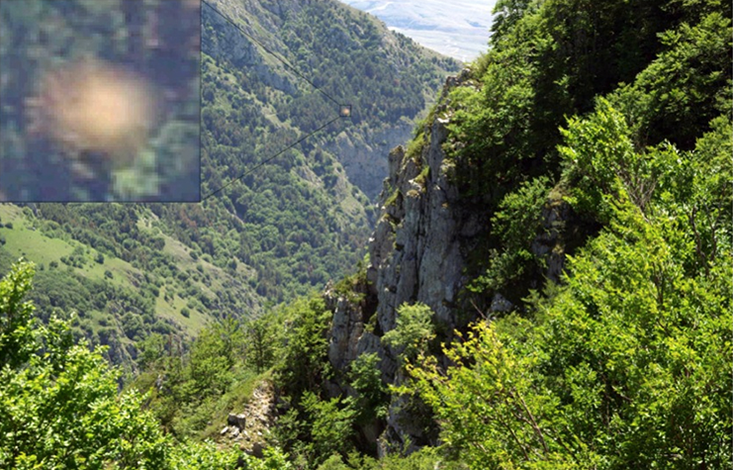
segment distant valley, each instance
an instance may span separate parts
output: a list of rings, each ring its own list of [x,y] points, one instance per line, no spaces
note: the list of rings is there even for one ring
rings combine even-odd
[[[465,62],[473,60],[486,49],[491,21],[491,14],[496,0],[483,1],[479,0],[460,0],[449,2],[438,0],[411,0],[395,2],[386,0],[341,0],[345,3],[360,10],[365,11],[381,19],[391,29],[407,36],[424,46]]]
[[[390,32],[375,18],[333,0],[305,5],[295,0],[280,2],[277,9],[267,2],[211,1],[202,9],[202,194],[214,196],[199,204],[30,204],[26,207],[0,204],[0,274],[21,256],[38,264],[33,298],[45,321],[54,311],[77,311],[74,333],[96,344],[110,345],[109,358],[131,366],[138,353],[137,344],[152,333],[183,337],[196,335],[203,326],[217,319],[257,316],[273,304],[323,288],[328,280],[341,278],[360,261],[377,211],[373,204],[387,175],[388,149],[409,140],[414,121],[429,107],[448,74],[456,72],[460,64]],[[337,107],[298,75],[305,77],[339,103],[350,104],[353,110],[349,119],[339,119]],[[114,10],[90,13],[89,24],[106,24]],[[7,26],[10,13],[0,16],[0,27],[14,36],[27,33]],[[299,70],[296,75],[254,41],[263,45]],[[72,27],[63,23],[57,33],[71,37]],[[41,20],[26,22],[37,29],[51,27]],[[176,167],[165,163],[173,154],[159,156],[161,168]],[[22,94],[0,79],[6,93]],[[21,58],[30,53],[25,47],[11,51]],[[171,139],[177,139],[182,129],[171,129]],[[160,13],[150,4],[150,18]]]

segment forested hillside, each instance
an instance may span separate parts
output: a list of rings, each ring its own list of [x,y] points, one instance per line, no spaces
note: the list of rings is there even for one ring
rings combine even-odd
[[[204,122],[225,117],[230,122],[244,123],[250,130],[262,129],[285,122],[285,128],[311,132],[338,117],[339,105],[351,106],[350,119],[337,128],[344,133],[332,132],[319,133],[298,149],[303,159],[331,191],[336,191],[337,179],[330,175],[334,157],[343,166],[350,181],[372,199],[376,199],[387,171],[385,152],[408,138],[415,118],[432,102],[448,71],[458,71],[457,62],[420,47],[403,35],[389,32],[383,24],[369,15],[335,1],[301,2],[247,2],[244,7],[237,2],[217,0],[204,4],[204,57],[209,56],[227,73],[210,71],[219,78],[203,81],[204,103],[216,99],[217,105],[204,112]],[[243,147],[236,144],[247,132],[231,134],[235,147],[253,149],[257,145],[273,146],[273,141],[256,142],[249,139]],[[211,179],[204,178],[214,191],[221,165],[205,165],[213,174]],[[234,21],[235,28],[214,11],[213,7]],[[252,163],[247,157],[235,160],[239,165]],[[270,138],[287,140],[287,132]],[[250,138],[264,139],[259,133],[251,133]],[[268,110],[259,117],[252,115],[261,109]],[[257,151],[254,155],[263,157],[269,153]],[[249,38],[253,38],[259,43],[256,47]],[[232,87],[236,81],[241,90]],[[220,146],[231,146],[227,140]],[[232,104],[230,96],[238,97]]]
[[[287,349],[273,379],[283,401],[275,434],[295,463],[322,469],[371,468],[351,450],[373,455],[412,454],[404,460],[383,459],[382,465],[484,469],[533,468],[725,468],[731,465],[732,395],[730,388],[731,334],[731,239],[733,160],[731,113],[731,7],[723,2],[596,2],[551,0],[498,2],[489,51],[446,86],[441,98],[407,146],[392,151],[381,216],[369,245],[370,260],[357,273],[330,289],[285,330]]]
[[[96,344],[109,345],[108,357],[134,370],[140,342],[152,333],[190,339],[214,319],[256,317],[264,307],[322,288],[329,279],[336,279],[362,258],[370,224],[375,218],[371,199],[386,173],[386,154],[381,149],[407,139],[412,120],[425,109],[449,71],[458,65],[390,32],[381,24],[338,2],[318,2],[304,9],[298,2],[281,2],[278,8],[267,2],[228,2],[202,4],[201,189],[205,202],[188,204],[69,205],[32,203],[23,208],[10,205],[0,206],[0,269],[4,272],[21,256],[38,264],[33,298],[46,319],[53,310],[79,312],[74,332]],[[168,148],[159,155],[162,176],[157,187],[164,199],[177,198],[183,161],[175,157],[180,149]],[[64,0],[75,15],[87,15],[85,29],[117,16],[128,3],[114,0],[104,9],[94,8],[85,1]],[[190,131],[174,122],[163,132],[171,142],[183,142]],[[166,2],[147,2],[146,9],[161,14]],[[339,118],[341,102],[352,107],[350,118]],[[365,170],[351,174],[348,161],[358,161]],[[328,28],[342,32],[341,41],[329,40]],[[18,9],[2,10],[4,21],[10,21]],[[28,10],[27,15],[51,15],[44,8]],[[75,37],[67,23],[63,34]],[[19,104],[12,122],[23,112]],[[138,46],[149,47],[145,37]],[[309,135],[329,122],[320,132]]]
[[[139,346],[138,371],[117,395],[116,374],[86,342],[73,347],[68,323],[50,314],[56,295],[37,299],[41,321],[33,320],[27,299],[34,267],[19,263],[0,284],[0,465],[15,468],[211,468],[348,470],[435,469],[725,469],[733,465],[733,393],[731,389],[733,260],[733,95],[731,5],[714,0],[663,1],[499,0],[487,53],[447,82],[438,100],[415,128],[411,141],[390,151],[377,220],[364,258],[359,250],[360,214],[344,210],[349,178],[329,150],[336,141],[321,133],[318,146],[264,166],[200,205],[3,207],[1,237],[14,255],[25,249],[40,256],[53,244],[66,247],[67,280],[105,268],[107,239],[124,256],[115,269],[156,274],[156,279],[140,278],[136,293],[145,301],[175,290],[199,312],[211,309],[190,279],[154,255],[194,261],[189,270],[202,283],[256,274],[268,298],[286,301],[255,319],[222,318],[202,326],[194,340],[183,346],[165,334],[149,334]],[[266,72],[278,66],[212,16],[204,23],[214,31],[204,49],[204,67],[217,88],[204,91],[210,121],[226,127],[256,101],[270,110],[255,122],[249,146],[271,145],[276,132],[291,133],[297,120],[314,125],[327,110],[310,103],[314,115],[288,114],[288,102],[315,99],[294,77],[275,78]],[[213,2],[247,31],[290,26],[301,40],[321,33],[299,19],[331,2],[218,2]],[[220,154],[227,167],[235,164],[233,134],[224,136],[205,123],[205,160]],[[317,232],[310,206],[327,215],[328,241],[294,240],[295,219]],[[311,274],[331,266],[352,273],[316,292],[294,298],[315,286]],[[212,192],[231,178],[222,165],[207,170],[205,189]],[[333,188],[316,172],[316,153],[339,170]],[[242,81],[262,82],[264,94],[237,101]],[[339,30],[340,14],[325,8],[330,37],[348,43]],[[121,234],[94,212],[120,210]],[[238,286],[221,286],[209,301],[243,295]],[[95,248],[75,250],[73,240],[96,237]],[[265,277],[259,266],[279,266],[280,278]],[[306,242],[315,252],[309,264],[299,264]],[[38,282],[60,267],[36,266]],[[293,195],[289,202],[265,206],[282,193]],[[103,298],[114,304],[125,298],[108,291]],[[307,50],[288,59],[308,64]],[[238,67],[253,64],[253,74],[238,73]],[[255,244],[245,237],[267,231]],[[346,30],[368,31],[360,21]],[[275,50],[283,39],[263,41]],[[46,210],[57,222],[33,213]],[[278,220],[285,207],[298,209]],[[137,305],[131,298],[117,312]],[[260,15],[242,15],[245,5]]]

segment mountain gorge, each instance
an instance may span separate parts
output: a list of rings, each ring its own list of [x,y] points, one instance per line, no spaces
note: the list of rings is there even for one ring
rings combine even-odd
[[[420,72],[427,64],[444,64],[440,58],[422,60],[370,52],[415,47],[401,36],[379,35],[379,22],[332,2],[242,1],[211,1],[234,25],[204,7],[203,96],[204,195],[229,186],[200,205],[71,206],[1,206],[6,259],[20,251],[47,253],[21,240],[56,232],[55,246],[97,236],[96,247],[123,245],[131,267],[80,249],[65,257],[79,273],[115,267],[107,286],[132,267],[142,301],[175,292],[191,303],[190,318],[212,310],[219,319],[199,326],[196,337],[181,346],[161,332],[140,335],[136,365],[119,396],[111,378],[104,394],[80,394],[70,414],[62,406],[53,429],[67,425],[71,452],[58,455],[22,431],[44,421],[34,412],[69,395],[51,393],[66,385],[92,390],[90,377],[111,375],[98,353],[72,343],[63,322],[51,316],[46,327],[31,323],[30,305],[20,303],[33,275],[31,265],[17,264],[0,284],[0,312],[10,312],[0,338],[6,396],[22,398],[0,402],[1,462],[78,462],[76,455],[129,469],[143,462],[150,468],[377,470],[727,468],[733,463],[730,376],[733,182],[732,15],[730,5],[715,1],[668,1],[502,0],[497,2],[488,52],[452,77]],[[401,113],[427,104],[425,78],[443,85],[429,111],[417,118],[409,138],[382,155],[387,172],[380,188],[359,165],[363,148],[348,160],[339,152],[361,147],[381,148],[374,136],[402,125]],[[77,416],[85,423],[110,422],[100,453],[90,450]],[[277,159],[247,172],[286,142],[326,124],[331,125]],[[289,66],[261,48],[278,53],[299,70],[313,70],[311,84],[280,70]],[[124,312],[139,305],[112,291],[103,297]],[[228,305],[263,313],[245,320],[220,313]],[[344,45],[353,61],[335,74],[327,74]],[[379,210],[372,214],[356,203],[378,190]],[[335,103],[353,104],[352,123],[340,120]],[[36,271],[36,280],[60,279],[48,265]],[[59,295],[35,299],[42,316]],[[357,36],[373,48],[361,53],[349,41]],[[163,263],[144,246],[153,246],[176,263]],[[216,286],[217,296],[196,290],[208,282]],[[239,27],[262,43],[254,45],[237,34]],[[374,96],[406,97],[404,101],[374,100]],[[66,371],[90,371],[70,381]],[[339,43],[324,51],[314,45]]]
[[[77,335],[112,347],[108,354],[116,362],[132,365],[138,352],[135,345],[151,333],[193,336],[209,321],[227,317],[243,318],[260,314],[266,301],[272,305],[322,287],[330,279],[338,278],[363,257],[364,244],[374,219],[373,200],[386,172],[386,150],[409,137],[413,120],[425,110],[447,72],[458,68],[455,62],[423,49],[405,38],[389,32],[381,24],[337,2],[316,2],[310,5],[294,2],[211,2],[202,5],[202,196],[211,196],[200,204],[159,204],[93,205],[29,204],[23,210],[9,204],[0,208],[3,271],[20,256],[39,264],[34,300],[47,318],[54,309],[78,311]],[[174,174],[178,164],[172,155],[160,154],[161,166]],[[88,24],[103,23],[106,12],[96,10]],[[341,103],[351,106],[350,118],[339,118]],[[160,189],[176,195],[176,187]]]
[[[730,233],[722,221],[731,219],[731,74],[726,57],[730,54],[731,10],[721,4],[624,6],[619,2],[600,6],[584,17],[574,1],[498,3],[489,52],[446,84],[440,99],[408,144],[390,152],[390,175],[383,185],[381,214],[369,244],[369,260],[356,275],[327,290],[324,296],[331,320],[317,370],[336,369],[306,393],[284,380],[291,408],[306,423],[321,416],[296,397],[314,393],[348,411],[350,398],[373,407],[372,419],[364,421],[362,409],[354,421],[354,443],[381,456],[438,446],[469,468],[579,468],[592,460],[603,468],[630,468],[644,461],[649,467],[677,451],[686,428],[697,433],[702,415],[682,403],[698,393],[715,399],[704,433],[712,440],[719,421],[729,430],[732,422],[713,411],[729,408],[732,396],[723,389],[729,314]],[[676,461],[730,461],[730,454],[691,437],[685,454],[676,454]],[[688,376],[679,375],[671,345],[692,342],[697,355],[714,346],[714,364],[690,359]],[[389,391],[376,385],[366,391],[353,374],[367,364],[378,367],[377,377]],[[319,442],[316,428],[289,441],[291,452],[317,458],[302,442]],[[691,285],[710,287],[711,297],[695,294],[702,310],[681,305]],[[695,373],[711,374],[703,389],[680,389]],[[690,418],[675,431],[668,424],[683,407]],[[665,385],[645,383],[641,376],[663,373]],[[655,417],[641,425],[637,413],[654,408]],[[636,372],[620,373],[615,361],[621,361]],[[703,333],[696,328],[707,320],[716,325]],[[321,468],[358,468],[344,458],[345,465]],[[644,436],[657,432],[666,436],[650,441]],[[576,394],[595,395],[591,405]],[[592,424],[579,416],[592,413]],[[670,66],[684,73],[669,75]]]

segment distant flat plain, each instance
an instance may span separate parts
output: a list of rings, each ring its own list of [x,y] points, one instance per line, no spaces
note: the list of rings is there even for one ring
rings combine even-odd
[[[381,0],[340,0],[355,8],[369,13],[379,18],[391,29],[399,32],[413,39],[424,46],[465,62],[473,60],[486,50],[491,22],[491,14],[496,0],[399,0],[395,1]]]

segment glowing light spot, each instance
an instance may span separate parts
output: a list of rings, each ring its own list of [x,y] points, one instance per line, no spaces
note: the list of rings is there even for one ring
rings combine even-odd
[[[95,60],[86,60],[66,65],[48,72],[41,81],[37,97],[30,101],[32,126],[32,131],[46,136],[59,144],[73,158],[81,152],[89,151],[98,153],[108,159],[114,167],[127,166],[133,161],[139,150],[146,145],[148,134],[154,124],[156,112],[155,96],[149,84],[143,79],[118,66]]]

